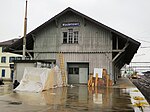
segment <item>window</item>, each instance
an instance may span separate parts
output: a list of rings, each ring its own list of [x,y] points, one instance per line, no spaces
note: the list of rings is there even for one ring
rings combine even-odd
[[[11,70],[11,78],[13,81],[14,71],[14,70]]]
[[[2,69],[2,77],[5,77],[5,69]]]
[[[73,43],[73,29],[69,29],[69,43]]]
[[[31,57],[27,56],[26,58],[25,56],[25,60],[31,60]]]
[[[2,52],[4,52],[5,47],[2,47]]]
[[[6,57],[1,57],[1,63],[6,63]]]
[[[68,73],[71,74],[73,74],[73,68],[69,68],[69,69]]]
[[[70,44],[74,44],[72,43],[78,44],[78,42],[79,32],[77,31],[73,31],[73,29],[68,29],[68,31],[67,32],[63,32],[63,43],[65,44],[69,43]]]
[[[72,74],[79,74],[79,68],[75,67],[76,68],[69,68],[69,72],[67,73]]]
[[[63,43],[67,43],[67,32],[63,32]]]
[[[14,64],[10,64],[10,69],[14,69]]]
[[[22,57],[16,57],[16,60],[22,60]]]
[[[15,59],[15,57],[9,57],[9,63],[12,63]]]
[[[79,68],[74,68],[74,72],[75,74],[79,74]]]
[[[75,31],[74,34],[74,43],[78,43],[78,31]]]

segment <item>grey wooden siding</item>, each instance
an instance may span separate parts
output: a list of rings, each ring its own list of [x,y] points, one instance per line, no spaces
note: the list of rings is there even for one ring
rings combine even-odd
[[[67,62],[76,62],[74,63],[78,62],[82,63],[87,62],[89,63],[89,73],[93,73],[94,68],[103,68],[107,69],[108,73],[111,74],[112,74],[112,65],[111,60],[108,60],[112,58],[112,56],[110,52],[109,54],[103,53],[93,53],[95,54],[89,53],[84,53],[86,54],[80,53],[65,53],[64,55],[64,59],[66,66],[65,64],[66,71],[67,69]],[[55,57],[57,61],[58,59],[59,61],[57,53],[42,53],[38,55],[39,59],[43,59],[43,57],[46,59],[55,59]],[[57,63],[58,64],[59,64],[58,60]]]
[[[94,24],[87,21],[88,20],[82,20],[84,19],[74,15],[67,15],[62,17],[60,18],[62,19],[58,19],[57,22],[54,22],[47,27],[42,30],[42,31],[37,33],[36,35],[36,39],[34,45],[34,50],[37,51],[54,52],[58,51],[69,52],[84,52],[89,51],[87,52],[96,51],[111,51],[112,49],[111,33],[106,30],[101,28]],[[79,32],[79,44],[62,44],[63,41],[62,32],[68,30],[68,26],[67,28],[62,28],[61,25],[64,22],[72,22],[75,21],[80,22],[80,26],[79,27],[75,27],[72,29],[80,31]],[[57,25],[56,23],[58,23],[58,27]],[[71,28],[70,26],[69,28]]]
[[[68,62],[88,62],[89,64],[89,72],[92,73],[94,68],[99,67],[105,68],[109,71],[108,72],[112,74],[112,64],[110,61],[112,58],[112,53],[107,53],[105,52],[112,51],[112,40],[111,33],[108,31],[95,24],[88,21],[76,15],[71,14],[67,13],[69,14],[63,16],[59,18],[53,22],[47,27],[46,27],[41,31],[35,34],[36,38],[34,44],[34,49],[35,51],[39,51],[48,52],[46,53],[34,53],[34,58],[39,59],[58,59],[57,54],[51,52],[60,52],[58,51],[67,52],[73,52],[71,53],[65,53],[64,55],[66,64]],[[62,28],[61,25],[64,22],[80,22],[80,26],[78,27],[68,27],[79,31],[79,43],[77,44],[62,44],[63,41],[62,32],[68,30],[68,28]],[[91,52],[100,52],[98,53],[89,53]],[[86,52],[87,53],[82,53],[82,52]]]
[[[56,49],[57,45],[57,41],[56,43],[57,35],[57,29],[55,24],[54,22],[50,24],[49,27],[42,28],[44,29],[35,34],[36,39],[35,37],[34,48],[35,51],[40,51],[47,52],[47,51],[51,52],[56,51],[57,47]]]

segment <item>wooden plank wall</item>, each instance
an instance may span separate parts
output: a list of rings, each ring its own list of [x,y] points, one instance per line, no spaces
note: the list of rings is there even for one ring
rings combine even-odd
[[[34,53],[34,58],[39,59],[57,59],[57,57],[56,53],[51,53],[54,52],[60,52],[58,51],[65,52],[73,52],[71,53],[65,53],[64,55],[66,64],[68,62],[89,62],[89,73],[93,72],[93,68],[98,67],[109,69],[109,71],[112,75],[112,65],[111,61],[112,57],[112,53],[106,53],[108,54],[105,53],[109,51],[111,52],[112,50],[112,39],[111,32],[110,32],[103,28],[83,18],[73,14],[68,13],[67,15],[64,15],[51,23],[41,31],[36,33],[35,36],[36,36],[34,44],[34,50],[37,51],[48,52],[46,53]],[[60,27],[63,22],[79,22],[81,26],[77,27],[70,27],[69,28],[73,28],[73,30],[78,30],[79,32],[79,43],[77,44],[62,44],[63,41],[62,32],[68,30],[68,28],[68,27],[64,28]],[[99,52],[97,53],[91,53],[93,52]],[[82,53],[82,52],[86,52],[87,53]]]

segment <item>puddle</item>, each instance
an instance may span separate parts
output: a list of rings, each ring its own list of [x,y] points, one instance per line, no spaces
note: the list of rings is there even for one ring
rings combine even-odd
[[[22,103],[23,102],[11,101],[13,102],[9,102],[9,104],[16,105],[21,105]]]

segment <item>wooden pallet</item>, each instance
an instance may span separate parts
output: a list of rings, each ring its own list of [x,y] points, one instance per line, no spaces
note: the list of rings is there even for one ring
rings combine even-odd
[[[102,78],[98,78],[98,73],[96,73],[96,77],[93,77],[93,74],[90,74],[90,77],[88,81],[88,85],[89,87],[93,87],[96,86],[94,87],[101,86],[106,86],[107,87],[112,86],[112,81],[110,79],[108,74],[107,73],[106,69],[103,69],[103,75],[102,73],[103,79]]]

